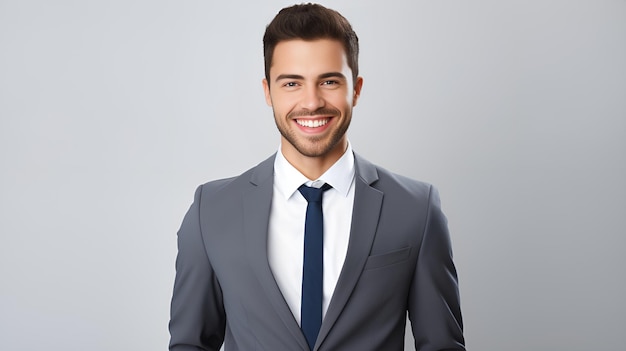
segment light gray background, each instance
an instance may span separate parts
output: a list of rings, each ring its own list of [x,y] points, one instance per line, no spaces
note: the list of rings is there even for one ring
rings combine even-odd
[[[271,154],[278,147],[278,135],[262,93],[262,32],[277,10],[291,1],[88,1],[0,0],[0,338],[3,350],[165,350],[168,339],[167,326],[176,252],[175,234],[198,183],[238,174]],[[377,1],[326,1],[350,19],[361,40],[361,72],[366,81],[349,135],[355,150],[373,161],[397,172],[437,184],[449,219],[459,276],[468,349],[484,351],[551,350],[590,351],[623,349],[626,326],[625,232],[626,220],[626,0],[566,1]]]

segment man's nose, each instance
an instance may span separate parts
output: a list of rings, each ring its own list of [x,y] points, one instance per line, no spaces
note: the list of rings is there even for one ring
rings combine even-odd
[[[307,86],[303,93],[303,98],[301,104],[304,109],[311,111],[315,111],[320,108],[325,106],[325,101],[320,91],[319,90],[319,86],[316,85],[312,86]]]

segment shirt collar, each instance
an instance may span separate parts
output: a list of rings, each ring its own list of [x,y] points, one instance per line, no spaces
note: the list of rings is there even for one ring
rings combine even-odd
[[[321,176],[315,180],[311,180],[306,177],[287,161],[280,148],[276,155],[274,165],[274,180],[275,188],[288,200],[298,189],[302,184],[306,184],[307,186],[320,187],[325,183],[329,184],[343,196],[348,196],[349,191],[354,179],[355,174],[354,155],[349,141],[346,150],[340,159],[339,159]]]

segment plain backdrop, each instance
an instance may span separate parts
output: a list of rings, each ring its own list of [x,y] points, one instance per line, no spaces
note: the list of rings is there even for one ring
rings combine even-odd
[[[93,351],[166,350],[169,337],[167,327],[173,281],[177,230],[198,185],[209,180],[236,175],[263,160],[278,148],[279,137],[262,92],[262,36],[266,25],[288,1],[184,1],[146,0],[88,1],[0,0],[0,347],[4,350],[88,350]],[[361,42],[360,66],[365,86],[348,135],[355,150],[381,166],[437,185],[449,220],[460,285],[467,343],[469,350],[496,351],[558,350],[587,351],[624,349],[626,278],[626,0],[402,1],[327,1],[323,4],[340,11],[352,22]]]

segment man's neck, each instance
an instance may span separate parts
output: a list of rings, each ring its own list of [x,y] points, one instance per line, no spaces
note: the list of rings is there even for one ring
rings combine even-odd
[[[346,151],[348,143],[346,138],[344,138],[331,150],[327,153],[321,156],[312,157],[301,154],[290,144],[286,140],[282,140],[281,147],[281,151],[286,160],[295,168],[306,177],[311,180],[316,180],[322,175],[340,159]]]

